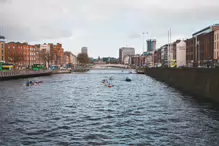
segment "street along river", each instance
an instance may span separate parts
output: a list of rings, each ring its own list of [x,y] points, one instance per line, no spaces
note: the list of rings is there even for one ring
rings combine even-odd
[[[134,74],[128,74],[128,71],[114,70],[92,70],[86,73],[56,75],[45,77],[34,78],[31,80],[44,80],[43,84],[27,87],[23,85],[26,81],[26,79],[13,80],[0,82],[0,145],[13,146],[29,145],[33,146],[50,145],[56,145],[60,146],[65,145],[79,146],[88,145],[151,145],[155,146],[164,145],[174,145],[178,146],[182,145],[195,146],[215,146],[219,145],[219,109],[213,104],[197,100],[189,96],[183,95],[174,89],[147,76]],[[112,76],[115,79],[110,82],[115,86],[113,88],[109,88],[102,83],[102,79],[108,79]],[[125,82],[126,76],[131,76],[132,82]]]

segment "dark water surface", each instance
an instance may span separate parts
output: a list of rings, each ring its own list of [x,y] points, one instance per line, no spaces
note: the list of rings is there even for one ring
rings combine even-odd
[[[182,95],[177,91],[144,75],[131,74],[133,81],[129,83],[124,81],[129,74],[122,73],[118,70],[111,71],[109,70],[104,71],[98,70],[83,74],[76,74],[54,75],[50,77],[33,78],[36,80],[44,80],[43,84],[37,86],[27,87],[23,85],[26,80],[24,79],[10,81],[0,82],[0,145],[13,146],[29,145],[36,146],[70,145],[74,146],[93,145],[138,145],[167,146],[174,145],[178,146],[182,145],[195,146],[215,146],[219,145],[219,110],[214,106],[209,103],[200,102],[190,97],[186,97]],[[109,76],[114,76],[113,84],[114,88],[108,88],[101,83],[102,79],[111,77]]]

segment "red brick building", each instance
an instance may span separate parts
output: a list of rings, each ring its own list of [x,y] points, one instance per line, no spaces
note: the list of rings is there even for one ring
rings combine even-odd
[[[31,66],[39,61],[36,61],[36,46],[34,45],[29,45],[28,43],[10,42],[5,44],[5,61],[11,63],[15,64],[20,67],[26,67]]]

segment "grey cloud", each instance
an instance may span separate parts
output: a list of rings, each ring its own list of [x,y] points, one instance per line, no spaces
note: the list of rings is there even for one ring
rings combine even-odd
[[[219,2],[216,0],[199,0],[199,4],[197,1],[186,0],[182,1],[172,0],[155,0],[151,1],[139,0],[92,0],[92,4],[89,0],[14,0],[0,0],[3,5],[0,10],[0,21],[1,19],[0,29],[2,26],[4,35],[9,39],[14,39],[18,40],[20,39],[33,40],[37,41],[41,39],[54,39],[72,36],[77,29],[83,29],[85,30],[90,27],[96,27],[101,24],[102,25],[110,23],[117,28],[117,19],[121,19],[119,26],[120,25],[126,27],[131,27],[131,30],[139,29],[139,30],[130,33],[129,38],[140,38],[142,35],[135,32],[141,32],[143,29],[157,37],[162,37],[167,35],[167,29],[171,27],[176,34],[181,34],[189,35],[189,31],[192,31],[192,28],[201,24],[215,20],[219,20]]]

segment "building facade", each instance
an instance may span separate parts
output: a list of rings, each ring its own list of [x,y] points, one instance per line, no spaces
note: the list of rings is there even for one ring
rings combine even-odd
[[[217,58],[217,52],[216,47],[217,49],[217,43],[215,43],[217,39],[217,35],[214,35],[218,33],[219,28],[219,24],[215,24],[205,28],[193,34],[193,38],[195,39],[195,53],[194,51],[195,61],[194,59],[195,64],[200,65],[204,65],[208,62],[213,62],[218,59],[214,59]]]
[[[191,39],[187,39],[186,42],[186,63],[188,67],[192,67],[194,62],[195,62],[196,59],[195,58],[196,51],[195,46],[195,38],[189,38]]]
[[[0,61],[5,61],[5,45],[4,38],[5,40],[4,36],[0,36]]]
[[[121,64],[124,64],[124,60],[126,56],[134,56],[135,54],[135,49],[131,47],[122,47],[124,48],[120,48],[119,51],[119,60]]]
[[[154,52],[156,49],[156,39],[148,39],[147,42],[147,52]]]
[[[187,66],[186,65],[186,42],[185,41],[181,41],[177,43],[176,44],[176,56],[175,61],[176,59],[177,67]]]
[[[88,54],[88,48],[86,47],[82,47],[81,49],[81,53]]]
[[[37,54],[37,50],[35,45],[29,45],[28,43],[10,42],[5,44],[5,61],[11,63],[15,64],[19,67],[30,67],[34,64],[38,63],[38,61],[36,59]]]
[[[216,30],[214,33],[214,60],[218,61],[219,59],[219,30]]]

